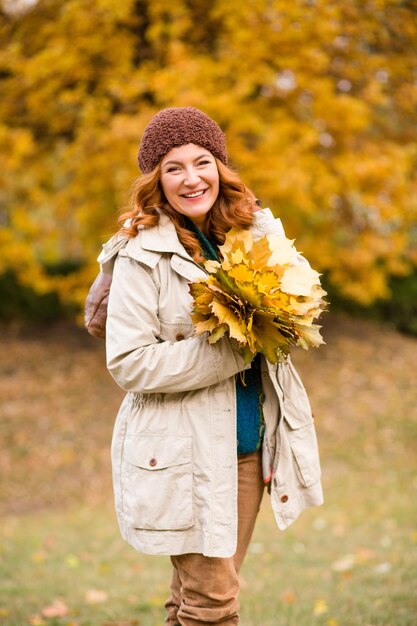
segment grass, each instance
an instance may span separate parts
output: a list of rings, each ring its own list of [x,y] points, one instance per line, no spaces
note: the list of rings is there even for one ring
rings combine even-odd
[[[266,495],[242,574],[241,621],[243,626],[415,626],[417,622],[417,531],[416,527],[417,465],[415,446],[417,431],[415,363],[416,342],[385,327],[343,317],[329,317],[324,332],[327,346],[317,351],[297,353],[295,361],[309,391],[321,447],[326,505],[306,512],[286,532],[277,531]],[[141,555],[121,541],[113,509],[109,460],[109,444],[114,416],[122,395],[105,372],[103,346],[76,330],[58,326],[48,332],[38,329],[3,333],[0,361],[1,432],[0,471],[2,526],[0,590],[0,623],[9,626],[134,626],[162,626],[164,605],[170,574],[168,558]],[[66,615],[45,617],[50,607]]]

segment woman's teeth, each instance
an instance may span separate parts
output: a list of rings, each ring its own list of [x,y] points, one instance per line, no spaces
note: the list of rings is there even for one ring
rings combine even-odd
[[[184,197],[188,198],[192,198],[200,196],[204,194],[205,192],[205,190],[201,190],[203,191],[194,192],[189,194],[184,194]]]

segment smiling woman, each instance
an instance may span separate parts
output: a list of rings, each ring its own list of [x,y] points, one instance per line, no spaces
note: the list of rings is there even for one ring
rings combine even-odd
[[[219,191],[219,174],[214,156],[206,151],[202,152],[200,146],[190,143],[183,146],[171,149],[163,159],[161,163],[161,183],[162,189],[168,202],[177,212],[190,218],[200,229],[204,231],[207,215],[216,201]]]
[[[219,258],[221,246],[231,228],[251,230],[255,241],[267,234],[284,237],[282,225],[267,209],[260,211],[253,194],[227,165],[226,138],[218,125],[204,113],[192,107],[164,109],[152,119],[143,133],[138,159],[142,174],[132,189],[132,210],[120,217],[121,229],[105,246],[99,260],[105,273],[114,273],[109,296],[106,336],[107,367],[118,384],[128,392],[117,416],[112,443],[113,476],[116,508],[122,536],[136,549],[145,553],[169,555],[173,566],[170,598],[166,601],[166,626],[209,624],[238,625],[239,572],[251,538],[266,483],[270,484],[273,509],[279,528],[285,529],[306,507],[322,503],[319,462],[313,420],[305,390],[290,361],[276,365],[267,362],[259,352],[248,365],[239,350],[226,334],[212,345],[205,335],[197,336],[191,319],[192,299],[189,285],[207,276],[203,261]],[[237,374],[245,370],[245,383]]]
[[[175,226],[179,241],[195,262],[203,261],[201,239],[203,234],[207,246],[206,235],[217,245],[224,242],[225,235],[232,227],[249,228],[253,221],[253,214],[259,209],[254,195],[244,184],[236,173],[227,166],[227,155],[225,137],[219,126],[204,113],[192,107],[166,109],[160,112],[150,121],[143,134],[137,159],[143,175],[133,185],[131,197],[132,210],[121,215],[119,221],[122,225],[121,232],[135,238],[140,229],[156,226],[160,220],[161,213],[167,215]]]

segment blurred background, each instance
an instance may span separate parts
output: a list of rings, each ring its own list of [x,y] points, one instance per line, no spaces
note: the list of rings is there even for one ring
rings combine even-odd
[[[127,206],[130,187],[139,173],[135,159],[143,128],[159,109],[172,106],[197,106],[217,120],[227,135],[229,160],[255,194],[281,218],[287,234],[321,274],[332,305],[323,319],[326,347],[293,355],[310,395],[322,452],[326,506],[304,514],[285,534],[277,532],[266,497],[242,578],[242,620],[248,626],[415,626],[417,619],[416,439],[417,431],[416,337],[417,324],[417,4],[410,0],[33,0],[1,0],[0,11],[0,510],[3,516],[0,550],[0,622],[12,626],[161,625],[169,578],[169,560],[140,556],[120,540],[113,510],[109,453],[112,424],[122,395],[105,371],[104,346],[81,329],[83,301],[98,270],[96,258],[104,241],[116,231],[118,213]]]
[[[5,320],[25,317],[49,319],[78,311],[97,269],[95,259],[104,240],[117,229],[118,211],[127,205],[129,188],[138,173],[136,155],[142,131],[152,116],[163,107],[191,105],[201,108],[220,123],[227,135],[230,160],[257,196],[281,218],[288,234],[322,274],[334,304],[390,320],[404,330],[416,333],[417,259],[417,19],[415,2],[394,0],[350,1],[193,0],[128,0],[121,2],[114,0],[3,0],[0,18],[0,142],[2,158],[0,174],[0,317]]]

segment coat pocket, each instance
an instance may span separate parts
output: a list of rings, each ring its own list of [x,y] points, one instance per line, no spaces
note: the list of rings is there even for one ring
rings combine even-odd
[[[316,434],[314,424],[310,423],[301,427],[295,428],[287,428],[288,438],[293,457],[295,461],[301,483],[306,487],[308,487],[316,482],[320,479],[321,472],[318,447]]]
[[[180,530],[193,526],[192,486],[193,482],[192,465],[192,437],[184,436],[158,435],[127,435],[123,452],[123,507],[126,521],[132,528],[152,530]]]
[[[160,320],[160,340],[163,341],[177,342],[188,338],[194,335],[195,328],[191,322],[183,322],[177,321],[171,322]]]

